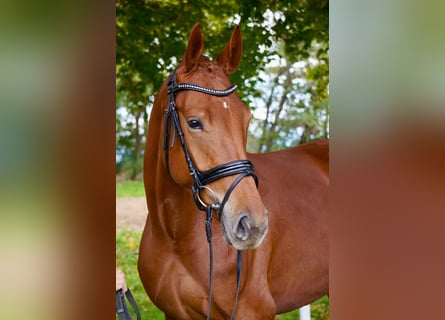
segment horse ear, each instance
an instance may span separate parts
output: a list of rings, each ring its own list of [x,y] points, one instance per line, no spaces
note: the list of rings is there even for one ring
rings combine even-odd
[[[200,28],[200,23],[196,23],[192,29],[189,40],[184,56],[184,60],[186,68],[186,72],[188,72],[194,68],[197,64],[199,60],[202,55],[204,48],[204,44],[203,39]]]
[[[218,57],[217,60],[222,66],[228,75],[235,71],[238,68],[242,53],[242,39],[240,29],[238,24],[233,31],[230,39]]]

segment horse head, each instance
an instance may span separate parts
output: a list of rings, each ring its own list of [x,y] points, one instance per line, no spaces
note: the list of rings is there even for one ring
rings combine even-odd
[[[238,25],[233,31],[230,39],[215,61],[203,56],[204,44],[199,23],[192,29],[187,47],[183,59],[170,78],[170,83],[174,80],[176,87],[169,87],[169,93],[174,97],[169,100],[169,105],[173,101],[179,128],[175,128],[168,120],[164,122],[165,137],[164,148],[167,153],[164,163],[168,172],[175,183],[186,188],[195,188],[198,175],[194,175],[194,167],[200,173],[219,168],[219,172],[225,171],[220,166],[236,164],[244,165],[248,170],[252,164],[247,159],[246,145],[248,124],[251,117],[250,110],[239,98],[229,80],[229,75],[238,68],[242,52],[241,32]],[[224,238],[227,243],[240,250],[257,248],[264,238],[268,228],[268,213],[257,190],[255,174],[248,174],[234,182],[237,178],[237,174],[227,175],[213,179],[197,190],[196,196],[203,206],[224,203],[224,207],[219,216]],[[189,89],[178,89],[182,84],[192,85]],[[193,86],[197,87],[201,90],[193,90]],[[175,139],[180,140],[176,144]],[[170,115],[166,113],[167,119]],[[225,197],[229,192],[230,196]]]

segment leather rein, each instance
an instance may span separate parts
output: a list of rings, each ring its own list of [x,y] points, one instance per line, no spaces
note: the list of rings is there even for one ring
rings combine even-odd
[[[189,172],[193,179],[192,195],[197,207],[202,211],[206,211],[206,221],[205,225],[207,240],[209,244],[210,265],[209,286],[209,295],[207,319],[210,320],[213,284],[212,280],[213,274],[213,260],[212,231],[211,227],[213,214],[216,211],[220,221],[225,206],[232,192],[244,177],[251,176],[253,177],[258,188],[258,179],[255,173],[252,162],[248,160],[236,160],[223,164],[202,172],[198,170],[191,158],[186,145],[183,132],[181,128],[179,117],[175,101],[176,94],[180,91],[194,91],[214,96],[221,97],[228,96],[234,92],[237,86],[233,85],[225,90],[218,90],[212,89],[195,84],[187,83],[178,84],[176,78],[176,70],[169,76],[168,89],[168,105],[165,110],[164,125],[164,145],[163,143],[165,165],[169,176],[173,179],[170,172],[169,163],[169,149],[173,147],[175,140],[175,136],[177,135],[185,157]],[[215,192],[206,185],[218,179],[233,175],[238,175],[228,189],[221,202],[217,198]],[[234,319],[237,304],[240,285],[240,281],[242,260],[242,251],[238,249],[237,256],[237,281],[234,305],[230,319]],[[214,198],[212,204],[207,204],[201,198],[199,193],[204,190],[208,191]],[[172,132],[170,144],[169,139],[170,127]]]

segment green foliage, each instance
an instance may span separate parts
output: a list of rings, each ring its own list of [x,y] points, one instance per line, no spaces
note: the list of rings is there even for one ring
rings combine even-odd
[[[324,45],[317,49],[317,55],[327,58],[328,28],[328,1],[241,1],[225,0],[213,1],[210,5],[207,1],[197,0],[185,2],[180,1],[130,0],[116,0],[117,49],[116,56],[118,97],[125,95],[132,104],[131,108],[138,109],[148,105],[150,96],[158,89],[169,72],[171,72],[184,53],[190,30],[196,22],[200,22],[205,38],[207,54],[216,57],[229,38],[234,25],[239,24],[243,34],[243,55],[239,70],[232,81],[241,84],[246,80],[258,76],[259,71],[264,69],[267,62],[277,53],[273,46],[277,42],[284,44],[285,52],[292,63],[309,57],[308,51],[313,50],[313,41]],[[243,93],[248,93],[250,88],[241,88]],[[267,51],[260,48],[267,47]]]
[[[315,320],[329,320],[329,299],[326,295],[324,297],[318,300],[315,303],[311,304],[311,318]]]
[[[136,159],[127,159],[120,163],[119,169],[117,173],[121,174],[122,175],[127,179],[132,180],[140,180],[142,179],[143,159],[140,157]]]
[[[151,320],[164,319],[163,313],[151,302],[145,292],[137,271],[137,260],[141,234],[139,231],[127,230],[119,230],[116,235],[116,266],[123,270],[126,275],[127,284],[134,296],[140,310],[142,319],[149,319]],[[311,316],[312,320],[329,320],[329,302],[326,296],[311,304]],[[284,320],[299,319],[297,310],[290,312],[276,316],[276,320]]]
[[[116,182],[116,196],[117,198],[124,197],[145,197],[145,193],[144,186],[142,181],[124,181],[120,182]]]
[[[325,296],[311,304],[310,306],[311,318],[313,320],[329,320],[329,297]],[[294,311],[282,314],[276,316],[275,320],[293,320],[300,319],[299,314],[299,310],[294,310]]]
[[[315,50],[311,55],[309,60],[295,63],[285,60],[277,66],[268,68],[264,76],[266,84],[258,89],[266,112],[262,119],[252,119],[251,126],[260,138],[256,144],[251,143],[255,148],[248,151],[265,152],[274,151],[312,140],[327,138],[329,134],[328,88],[329,78],[327,61],[314,58]]]

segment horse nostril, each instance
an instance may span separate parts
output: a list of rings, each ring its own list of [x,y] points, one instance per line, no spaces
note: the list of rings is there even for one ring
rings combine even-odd
[[[243,216],[239,221],[235,229],[235,236],[241,240],[244,241],[247,239],[251,228],[248,217],[247,216]]]

